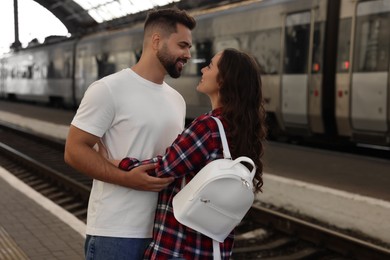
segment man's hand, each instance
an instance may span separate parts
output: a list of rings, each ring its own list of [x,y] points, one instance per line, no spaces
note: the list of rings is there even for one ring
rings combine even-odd
[[[149,170],[154,170],[155,166],[154,164],[150,164],[137,167],[128,172],[121,170],[116,167],[120,161],[102,159],[108,157],[107,152],[103,144],[99,143],[100,138],[79,129],[71,125],[69,131],[65,149],[65,153],[64,158],[66,162],[74,168],[92,178],[102,181],[142,191],[160,191],[169,185],[174,179],[173,177],[167,178],[160,178],[149,176],[147,172]]]
[[[168,186],[168,185],[174,181],[173,177],[160,178],[151,176],[146,172],[149,170],[153,170],[156,166],[153,164],[146,164],[135,168],[130,171],[126,173],[126,183],[129,183],[128,187],[138,190],[145,191],[151,191],[158,192],[162,190]]]

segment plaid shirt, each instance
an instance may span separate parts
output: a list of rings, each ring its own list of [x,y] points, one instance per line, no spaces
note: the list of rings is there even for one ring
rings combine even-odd
[[[166,177],[171,176],[175,177],[175,181],[165,189],[159,193],[158,203],[156,211],[152,242],[149,246],[145,253],[144,259],[169,259],[173,257],[177,257],[184,258],[188,260],[197,259],[213,259],[213,252],[212,239],[181,224],[176,220],[173,214],[172,199],[181,189],[183,177],[187,184],[198,171],[211,161],[217,158],[223,158],[221,141],[217,123],[210,116],[210,115],[220,118],[224,124],[224,120],[220,117],[222,109],[216,109],[208,113],[197,118],[191,124],[173,143],[166,151],[165,156],[158,156],[152,159],[140,162],[134,158],[125,158],[120,162],[119,167],[124,170],[129,170],[140,165],[155,162],[156,166],[155,172],[149,174],[160,177]],[[229,259],[232,251],[234,237],[233,232],[220,245],[222,259]],[[228,129],[225,127],[226,134]]]

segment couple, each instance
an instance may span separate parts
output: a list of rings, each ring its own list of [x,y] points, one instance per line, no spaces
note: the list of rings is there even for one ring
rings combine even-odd
[[[143,53],[138,63],[132,67],[113,74],[95,82],[88,88],[70,127],[65,150],[65,161],[78,170],[94,179],[89,202],[85,249],[86,259],[212,259],[213,248],[211,239],[177,222],[172,213],[172,198],[181,188],[182,178],[188,183],[201,168],[214,159],[223,157],[222,147],[217,124],[210,116],[220,117],[225,129],[233,158],[244,155],[252,158],[256,165],[255,187],[258,192],[262,185],[262,163],[260,159],[263,152],[262,142],[265,138],[264,113],[259,69],[253,58],[242,52],[232,49],[228,49],[216,54],[209,65],[202,69],[202,78],[196,90],[209,96],[213,110],[199,117],[184,131],[185,103],[181,95],[163,81],[166,74],[174,78],[179,77],[185,63],[191,58],[190,51],[192,43],[191,30],[195,27],[196,21],[184,11],[173,8],[150,11],[145,21]],[[220,245],[222,259],[229,259],[233,245],[233,233]],[[121,160],[120,167],[116,167],[93,148],[101,140],[109,160]]]

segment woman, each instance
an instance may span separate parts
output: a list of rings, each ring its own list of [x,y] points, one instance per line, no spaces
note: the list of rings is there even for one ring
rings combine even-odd
[[[248,156],[255,162],[257,169],[254,180],[255,191],[259,192],[263,184],[262,177],[263,164],[260,159],[263,153],[263,147],[262,142],[266,137],[265,122],[265,113],[262,102],[263,101],[259,68],[255,60],[246,53],[233,49],[227,49],[214,56],[209,66],[205,67],[201,70],[203,75],[196,90],[209,96],[213,110],[194,120],[188,128],[183,131],[166,151],[165,155],[141,162],[133,158],[125,158],[119,163],[119,167],[124,170],[129,170],[140,165],[152,162],[156,163],[155,171],[149,174],[154,176],[165,177],[174,176],[176,180],[160,193],[155,218],[155,222],[152,241],[145,253],[144,259],[213,259],[213,248],[211,239],[179,223],[174,217],[172,207],[172,199],[180,191],[183,177],[187,184],[198,171],[211,161],[217,158],[223,158],[221,141],[217,124],[210,116],[218,117],[222,122],[225,129],[233,159],[242,156]],[[234,236],[232,232],[220,246],[222,259],[227,259],[231,257]]]

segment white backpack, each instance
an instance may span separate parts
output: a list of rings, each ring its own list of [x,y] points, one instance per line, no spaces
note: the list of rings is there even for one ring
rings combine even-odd
[[[194,177],[173,199],[173,212],[175,217],[180,223],[193,229],[213,239],[214,259],[221,259],[220,253],[219,242],[223,242],[225,239],[240,222],[253,204],[254,199],[253,186],[252,182],[256,168],[254,163],[249,157],[242,157],[232,160],[228,146],[226,136],[221,121],[217,118],[211,117],[217,122],[219,129],[223,147],[224,158],[214,160],[201,169]],[[252,172],[240,162],[247,162],[253,166]]]

